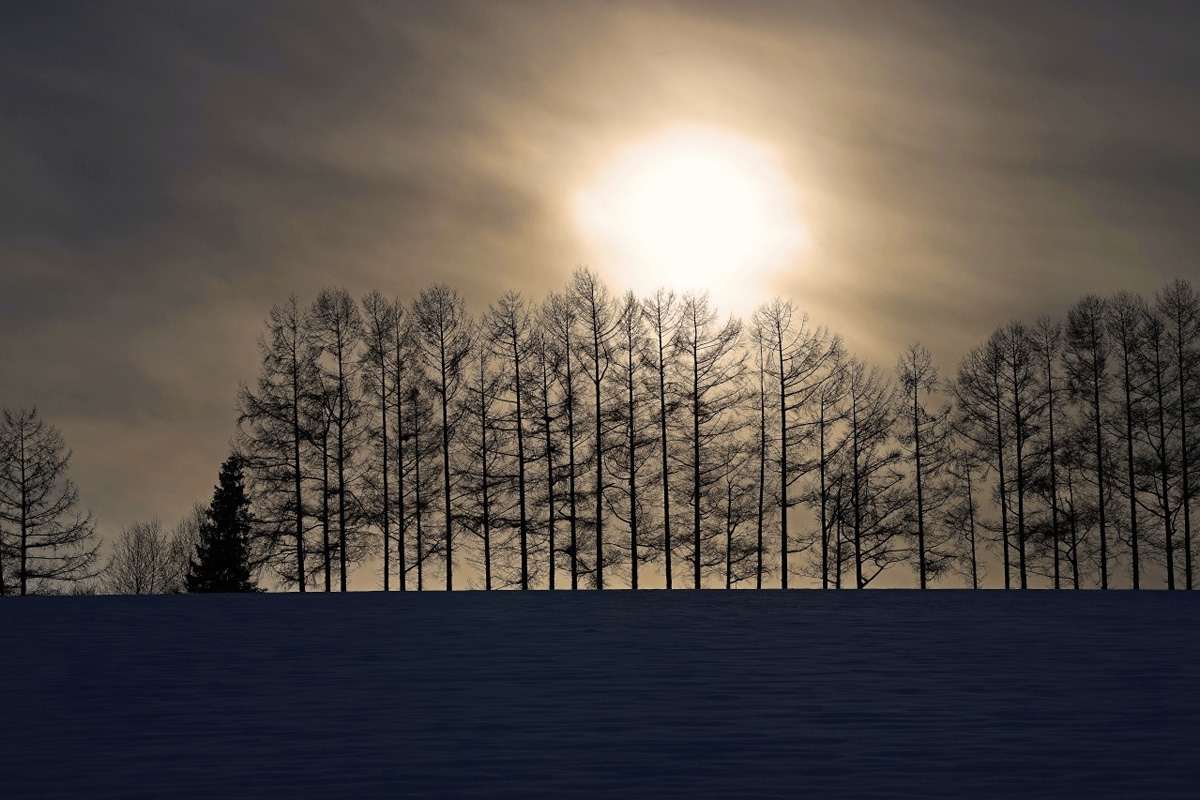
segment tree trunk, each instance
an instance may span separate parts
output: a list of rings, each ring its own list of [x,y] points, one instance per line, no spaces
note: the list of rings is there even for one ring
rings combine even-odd
[[[1136,507],[1137,486],[1136,488],[1133,440],[1133,425],[1132,392],[1129,363],[1129,350],[1125,348],[1123,363],[1125,403],[1127,458],[1127,473],[1130,508],[1131,565],[1133,589],[1140,589],[1140,576],[1138,526]]]
[[[1004,589],[1011,589],[1011,572],[1009,542],[1009,527],[1007,511],[1007,487],[1005,482],[1004,463],[1004,453],[1002,423],[1002,412],[1000,402],[1000,396],[999,377],[997,372],[994,385],[995,393],[996,444],[998,468],[999,494],[1001,510],[1002,532],[1002,543],[1004,574]]]
[[[698,352],[699,328],[693,324],[693,380],[692,384],[693,460],[693,482],[692,503],[693,507],[694,573],[694,589],[701,589],[701,532],[700,477],[699,378]]]
[[[449,454],[448,397],[448,370],[444,336],[440,343],[441,386],[440,399],[442,422],[441,429],[445,528],[446,568],[446,591],[453,591],[453,553],[452,530],[451,489]]]
[[[1179,408],[1181,439],[1181,450],[1182,512],[1184,534],[1185,586],[1187,590],[1193,590],[1193,572],[1190,515],[1190,486],[1187,423],[1186,364],[1183,348],[1183,322],[1181,317],[1176,316],[1177,335],[1176,339],[1179,394]]]
[[[1095,445],[1095,453],[1097,464],[1097,480],[1101,570],[1101,589],[1108,589],[1107,542],[1106,537],[1105,494],[1105,481],[1102,445],[1101,416],[1101,408],[1099,392],[1099,372],[1093,364],[1093,398]]]
[[[292,383],[291,411],[294,483],[293,488],[296,513],[296,549],[298,590],[303,594],[306,590],[306,583],[304,543],[304,513],[301,468],[301,441],[302,435],[299,417],[300,394],[299,375],[299,360],[297,352],[297,332],[293,328],[292,349],[292,367],[291,371]]]
[[[780,524],[781,536],[780,550],[781,558],[781,588],[786,590],[788,586],[788,490],[787,436],[786,417],[786,393],[784,368],[783,331],[777,329],[777,334],[780,392],[779,398],[780,418],[780,502],[781,520]]]
[[[403,395],[399,369],[399,364],[397,364],[396,387],[397,419],[397,511],[398,520],[397,543],[398,579],[400,591],[407,591],[407,568],[405,530],[406,526],[404,480],[404,440]]]
[[[636,463],[636,431],[635,424],[633,343],[631,340],[627,365],[628,469],[630,508],[631,589],[638,590],[638,531],[637,508]]]
[[[1053,565],[1054,577],[1054,586],[1056,590],[1061,588],[1060,583],[1061,572],[1060,563],[1060,538],[1058,515],[1057,475],[1056,464],[1056,444],[1054,430],[1054,396],[1052,362],[1049,348],[1047,348],[1046,377],[1047,382],[1049,454],[1051,515],[1052,519],[1052,535],[1054,551]]]
[[[662,483],[664,538],[664,567],[667,590],[672,589],[672,551],[670,509],[667,418],[665,392],[665,349],[661,321],[656,326],[658,345],[659,412],[661,455],[661,479]]]
[[[596,550],[596,590],[604,589],[603,564],[603,490],[604,482],[602,466],[603,444],[601,393],[601,377],[599,364],[600,352],[599,333],[595,320],[593,326],[594,401],[596,426],[595,431],[595,528]]]
[[[524,441],[520,349],[518,337],[519,333],[514,326],[512,335],[515,373],[516,431],[518,450],[517,459],[518,477],[519,513],[521,560],[521,589],[528,590],[529,584],[528,525]]]
[[[919,581],[921,590],[927,589],[926,560],[925,532],[924,527],[923,484],[923,472],[921,460],[921,448],[918,399],[919,393],[919,386],[915,386],[913,392],[913,425],[914,447],[914,461],[917,503],[917,515],[919,562]]]
[[[384,558],[383,571],[383,592],[390,592],[390,510],[388,442],[386,355],[380,340],[379,345],[380,405],[382,463],[382,497],[383,501],[382,522],[383,554]]]
[[[764,353],[761,334],[759,340],[760,409],[759,452],[759,465],[757,503],[757,548],[756,589],[762,589],[764,565],[764,522],[766,459],[766,448],[765,444],[766,428],[766,406]]]

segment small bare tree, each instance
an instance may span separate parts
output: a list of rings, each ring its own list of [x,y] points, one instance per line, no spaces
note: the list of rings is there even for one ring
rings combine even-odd
[[[177,593],[182,589],[176,564],[176,552],[173,539],[163,528],[159,520],[155,518],[147,521],[136,522],[124,528],[114,544],[113,551],[103,575],[102,586],[106,594],[132,595]]]

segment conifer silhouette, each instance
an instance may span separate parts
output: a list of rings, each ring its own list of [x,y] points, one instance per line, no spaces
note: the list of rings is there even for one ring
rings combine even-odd
[[[237,454],[232,454],[222,465],[219,480],[200,532],[200,541],[196,548],[196,557],[192,560],[186,582],[188,593],[225,592],[254,592],[261,591],[251,578],[248,541],[254,520],[249,507],[249,499],[245,493],[242,460]]]

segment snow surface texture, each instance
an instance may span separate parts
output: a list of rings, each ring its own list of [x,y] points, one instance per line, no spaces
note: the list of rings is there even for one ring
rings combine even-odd
[[[576,592],[33,598],[0,601],[0,675],[4,711],[0,737],[0,797],[237,797],[496,796],[525,797],[1197,797],[1200,710],[1200,595],[1162,592],[821,591]]]

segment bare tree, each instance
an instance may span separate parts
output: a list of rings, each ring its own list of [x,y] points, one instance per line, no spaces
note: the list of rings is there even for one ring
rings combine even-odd
[[[519,293],[509,291],[490,307],[482,327],[488,338],[490,348],[504,366],[499,374],[498,399],[509,408],[497,421],[505,433],[504,439],[515,444],[516,452],[510,454],[510,460],[515,471],[517,494],[518,533],[520,554],[520,587],[527,590],[530,585],[530,534],[527,469],[527,432],[528,422],[526,414],[530,392],[533,332],[530,315],[525,302]]]
[[[1090,293],[1069,310],[1065,338],[1065,362],[1071,395],[1079,405],[1093,436],[1091,444],[1096,490],[1096,509],[1098,522],[1101,588],[1107,590],[1109,575],[1106,507],[1109,487],[1105,469],[1106,461],[1105,413],[1111,380],[1108,368],[1111,346],[1105,324],[1107,305],[1099,296]]]
[[[1177,490],[1181,491],[1179,461],[1176,451],[1176,432],[1180,423],[1171,403],[1171,377],[1169,372],[1172,360],[1172,348],[1167,319],[1156,309],[1147,308],[1144,321],[1145,358],[1135,366],[1142,378],[1144,404],[1149,408],[1141,417],[1142,437],[1148,447],[1142,471],[1146,476],[1155,501],[1146,508],[1161,526],[1161,545],[1168,589],[1176,589],[1175,525],[1178,508],[1174,501]]]
[[[319,504],[314,510],[321,529],[321,549],[324,589],[326,593],[332,592],[334,545],[331,538],[333,526],[329,499],[338,492],[333,486],[330,475],[331,443],[335,441],[333,433],[335,396],[323,379],[314,394],[314,424],[309,436],[313,448],[314,462],[319,462],[320,477],[316,479]]]
[[[102,585],[105,593],[126,595],[167,594],[182,592],[184,586],[179,582],[174,550],[171,537],[162,527],[158,518],[143,522],[136,522],[124,528],[114,543],[112,553],[102,575]]]
[[[767,366],[766,362],[767,348],[766,332],[759,320],[755,319],[751,338],[756,347],[757,353],[755,364],[758,377],[758,411],[759,420],[756,452],[758,467],[756,518],[756,589],[762,589],[765,568],[765,518],[767,465],[769,447],[767,439],[767,414],[768,400],[766,388]]]
[[[0,594],[12,593],[5,573],[13,572],[20,596],[61,583],[74,583],[95,577],[98,547],[91,515],[77,510],[78,494],[74,483],[67,477],[71,456],[58,430],[41,419],[35,408],[4,409],[0,423],[0,551],[5,552],[4,561],[12,559],[14,570],[0,563]]]
[[[811,328],[806,314],[799,317],[792,302],[775,298],[756,309],[753,319],[755,327],[763,331],[772,352],[769,371],[778,400],[778,458],[780,525],[780,568],[782,589],[788,588],[790,551],[788,509],[800,500],[793,499],[791,490],[813,467],[811,460],[804,460],[804,450],[814,431],[811,414],[822,387],[830,377],[830,371],[841,350],[841,342],[824,328]]]
[[[465,303],[457,292],[443,283],[422,291],[412,307],[417,353],[426,370],[427,376],[440,404],[441,416],[441,456],[443,483],[443,511],[446,591],[453,590],[453,529],[451,469],[451,441],[453,429],[450,411],[461,385],[465,363],[471,351],[475,335],[474,327],[465,310]]]
[[[1044,485],[1047,504],[1050,510],[1050,535],[1052,552],[1054,589],[1061,589],[1061,552],[1062,538],[1059,515],[1060,506],[1058,476],[1058,441],[1055,434],[1055,428],[1058,393],[1056,386],[1056,366],[1061,355],[1063,334],[1061,324],[1044,316],[1039,318],[1032,332],[1033,349],[1041,371],[1040,382],[1043,389],[1046,414],[1046,436],[1042,449],[1046,466]]]
[[[396,385],[392,370],[391,355],[403,311],[402,305],[387,300],[377,291],[371,291],[362,300],[363,332],[364,348],[359,357],[359,371],[364,398],[370,398],[369,409],[363,416],[367,436],[378,464],[378,471],[371,469],[365,470],[363,483],[365,492],[362,502],[365,518],[380,530],[383,561],[383,591],[390,591],[392,526],[391,463],[390,420],[389,413],[396,402]]]
[[[730,589],[744,581],[761,574],[758,565],[758,545],[757,530],[752,523],[757,519],[757,506],[754,489],[757,475],[755,464],[756,443],[742,436],[732,437],[720,445],[714,484],[707,493],[705,501],[706,513],[720,522],[722,536],[724,588]]]
[[[674,339],[679,325],[679,310],[675,294],[659,288],[643,305],[643,312],[649,327],[652,340],[653,366],[657,384],[655,395],[658,405],[657,422],[658,426],[662,512],[663,516],[662,548],[664,555],[664,571],[667,590],[673,588],[673,546],[671,522],[671,473],[668,441],[669,421],[678,407],[677,392],[669,387],[668,376],[672,370],[670,359],[674,349]]]
[[[558,515],[557,506],[561,451],[559,428],[562,409],[556,389],[557,354],[543,326],[540,310],[531,315],[532,329],[530,351],[532,393],[527,414],[530,422],[531,461],[539,466],[531,470],[529,478],[532,512],[539,526],[543,512],[545,517],[548,589],[555,590],[558,556],[557,525]]]
[[[821,588],[829,588],[831,572],[831,544],[838,542],[834,536],[837,519],[831,508],[831,494],[830,473],[848,439],[836,435],[838,428],[845,425],[847,411],[843,404],[847,394],[847,365],[845,355],[839,346],[830,359],[828,377],[821,385],[816,397],[813,424],[816,434],[816,447],[815,490],[808,493],[805,499],[814,507],[820,540]]]
[[[578,343],[578,357],[581,370],[591,385],[593,402],[592,415],[594,424],[592,441],[594,510],[595,582],[597,590],[604,588],[604,563],[611,557],[605,547],[604,534],[604,492],[606,484],[603,466],[608,446],[605,407],[605,391],[608,387],[606,379],[612,363],[612,349],[619,325],[619,313],[606,287],[595,272],[587,268],[577,268],[570,282],[568,296],[577,310],[581,333]]]
[[[169,538],[169,562],[171,566],[170,579],[173,594],[186,592],[186,579],[191,565],[191,561],[197,552],[197,547],[202,541],[202,527],[207,521],[207,507],[202,503],[197,501],[173,528]]]
[[[896,370],[902,404],[900,411],[904,422],[898,429],[898,438],[911,462],[910,472],[913,488],[909,517],[915,527],[919,587],[926,590],[929,577],[936,577],[954,564],[957,557],[955,538],[937,524],[938,513],[950,497],[943,479],[949,456],[949,406],[944,404],[931,411],[927,404],[932,395],[940,387],[937,370],[933,365],[931,353],[918,343],[914,343],[899,358]]]
[[[364,413],[358,353],[362,342],[363,322],[359,307],[349,293],[342,289],[326,289],[319,293],[311,309],[312,333],[325,355],[323,377],[329,401],[328,406],[332,442],[328,452],[332,460],[334,482],[331,489],[336,506],[336,528],[339,563],[340,591],[348,590],[348,563],[359,558],[359,537],[362,513],[358,482],[362,444],[365,436]]]
[[[986,465],[979,455],[978,449],[969,443],[952,442],[947,463],[947,474],[950,479],[951,499],[944,512],[943,519],[946,527],[966,542],[966,551],[972,589],[979,589],[982,572],[978,552],[978,510],[975,491],[977,485],[984,476]]]
[[[1106,322],[1108,334],[1119,362],[1120,419],[1124,422],[1119,427],[1118,434],[1125,444],[1126,456],[1126,482],[1122,488],[1129,502],[1128,530],[1131,553],[1132,588],[1139,589],[1141,568],[1139,546],[1137,461],[1135,457],[1135,418],[1143,415],[1139,402],[1142,389],[1138,367],[1145,357],[1144,352],[1146,305],[1142,298],[1129,292],[1119,292],[1108,300]]]
[[[1193,445],[1189,437],[1189,430],[1193,430],[1197,414],[1196,395],[1196,380],[1200,372],[1200,355],[1197,351],[1197,335],[1200,330],[1200,297],[1186,280],[1176,279],[1161,290],[1156,296],[1156,307],[1166,320],[1174,356],[1172,365],[1178,389],[1176,406],[1179,426],[1179,455],[1181,491],[1181,510],[1183,533],[1185,585],[1188,590],[1193,589],[1193,553],[1191,539],[1191,474],[1193,467]]]
[[[542,329],[546,337],[546,364],[554,365],[555,379],[560,391],[561,416],[565,418],[562,433],[566,441],[567,469],[567,517],[569,524],[569,551],[571,571],[571,589],[578,589],[580,570],[579,491],[577,486],[578,464],[576,449],[581,432],[576,424],[580,401],[577,385],[575,351],[578,333],[578,317],[575,306],[564,294],[551,293],[542,307],[540,315]]]
[[[401,384],[402,410],[404,415],[400,420],[400,440],[406,443],[403,463],[406,491],[411,498],[405,505],[407,517],[401,521],[402,530],[411,527],[414,535],[411,544],[411,557],[408,543],[402,541],[400,554],[401,588],[407,590],[407,574],[416,572],[416,588],[419,592],[425,588],[426,565],[442,550],[425,533],[432,526],[431,513],[437,493],[438,475],[433,467],[441,452],[441,444],[434,418],[434,408],[428,383],[423,374],[413,372],[409,381]]]
[[[1001,383],[1004,362],[1001,344],[998,337],[993,335],[988,341],[968,352],[959,363],[955,380],[950,387],[959,415],[956,426],[961,439],[978,453],[984,462],[995,468],[997,481],[996,496],[1000,511],[1000,537],[1005,589],[1011,588],[1008,503],[1009,486],[1006,481],[1005,456],[1012,438],[1003,406],[1004,398]]]
[[[1021,321],[1013,320],[994,333],[1001,359],[1000,385],[1002,406],[1011,423],[1013,459],[1016,473],[1012,485],[1016,500],[1016,539],[1020,585],[1022,589],[1028,588],[1029,565],[1027,556],[1029,529],[1026,501],[1030,488],[1029,449],[1044,407],[1044,395],[1039,386],[1034,344],[1028,329]]]
[[[690,509],[693,588],[701,589],[703,569],[724,563],[723,553],[713,551],[711,544],[720,533],[706,517],[706,501],[709,493],[720,481],[725,460],[730,456],[725,448],[739,436],[744,422],[740,407],[746,397],[743,382],[745,367],[739,351],[742,326],[740,321],[732,317],[718,327],[716,311],[709,306],[708,294],[686,295],[681,304],[681,320],[675,341],[676,361],[682,403],[675,455]]]
[[[395,488],[397,570],[399,591],[407,591],[409,569],[407,532],[411,506],[408,502],[408,496],[414,482],[417,460],[413,457],[418,452],[412,439],[412,431],[418,428],[413,418],[417,411],[419,387],[422,377],[411,363],[414,349],[412,328],[403,317],[403,305],[395,300],[396,312],[391,345],[388,352],[389,372],[394,390],[394,429],[392,440],[395,444],[396,484]]]
[[[505,506],[506,484],[511,483],[506,464],[506,432],[501,429],[497,406],[502,387],[507,381],[506,370],[490,368],[493,357],[493,343],[481,336],[475,342],[472,355],[464,372],[461,406],[462,435],[458,437],[462,458],[457,471],[460,495],[456,516],[461,526],[481,541],[481,563],[486,591],[493,588],[496,558],[506,543],[496,536],[509,527]],[[527,588],[527,549],[519,581]]]
[[[844,499],[852,540],[856,587],[863,589],[889,566],[903,559],[906,553],[897,543],[902,511],[907,505],[902,483],[904,475],[898,468],[902,458],[901,450],[893,445],[893,429],[896,419],[896,393],[877,368],[855,361],[848,365],[847,390],[848,411],[841,471],[850,491]]]
[[[272,306],[267,321],[267,334],[258,341],[262,365],[255,391],[242,384],[237,394],[238,424],[237,445],[244,458],[248,479],[253,484],[260,530],[267,533],[266,552],[257,552],[258,559],[268,561],[285,584],[293,584],[305,592],[309,572],[305,560],[307,548],[306,536],[310,514],[304,491],[305,469],[319,413],[316,398],[320,376],[317,361],[320,352],[308,335],[306,319],[293,294],[283,305]],[[293,539],[293,547],[287,548],[287,538]]]
[[[639,585],[639,566],[651,559],[653,551],[647,555],[642,547],[649,516],[646,481],[654,454],[652,448],[656,441],[656,430],[651,409],[654,395],[646,366],[652,359],[641,302],[629,291],[621,301],[614,347],[614,383],[620,387],[620,399],[612,405],[611,414],[614,430],[614,440],[609,452],[608,469],[615,479],[614,491],[610,494],[610,507],[614,516],[629,528],[630,588],[637,589]]]

